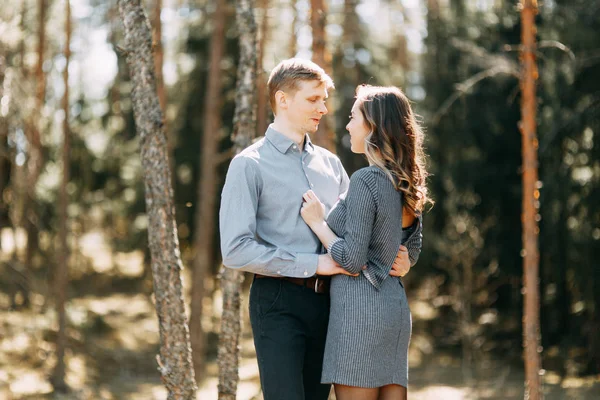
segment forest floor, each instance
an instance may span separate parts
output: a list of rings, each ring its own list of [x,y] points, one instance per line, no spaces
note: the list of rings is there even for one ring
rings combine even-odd
[[[68,305],[69,334],[67,357],[67,382],[71,391],[64,395],[53,394],[48,378],[55,361],[53,353],[56,330],[56,316],[51,304],[45,304],[42,285],[31,296],[31,309],[24,311],[11,311],[9,296],[0,291],[0,400],[26,399],[103,400],[141,400],[166,399],[166,392],[161,383],[156,361],[159,343],[158,326],[151,296],[139,293],[150,293],[147,283],[140,283],[140,269],[125,266],[138,264],[140,257],[139,253],[133,260],[121,255],[106,265],[115,262],[117,266],[74,277]],[[494,399],[523,399],[523,370],[518,360],[499,357],[489,353],[474,354],[474,367],[464,368],[461,361],[462,355],[454,351],[441,349],[427,332],[427,321],[431,321],[427,299],[416,297],[411,302],[414,327],[409,358],[411,363],[409,398],[424,400]],[[600,376],[563,376],[548,370],[544,376],[545,400],[585,400],[600,399]],[[247,319],[247,296],[244,296],[243,313],[244,317],[238,400],[262,400],[252,337]],[[216,333],[208,334],[210,349],[205,377],[198,393],[198,399],[217,399]],[[209,331],[215,333],[220,312],[218,300],[204,308],[214,317],[208,317],[203,321]],[[79,296],[76,293],[94,293]]]

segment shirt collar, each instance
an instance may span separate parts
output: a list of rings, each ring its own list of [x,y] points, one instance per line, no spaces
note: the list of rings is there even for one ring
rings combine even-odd
[[[284,154],[288,151],[291,146],[296,143],[270,126],[268,128],[265,136],[277,149],[279,151]],[[314,150],[314,146],[308,134],[305,134],[305,142],[304,149],[311,154]]]

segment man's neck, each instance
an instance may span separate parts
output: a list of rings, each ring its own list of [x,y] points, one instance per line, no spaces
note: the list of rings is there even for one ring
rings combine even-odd
[[[291,140],[296,143],[301,151],[303,150],[304,141],[305,137],[305,132],[301,132],[298,128],[293,126],[286,121],[282,119],[275,118],[274,122],[272,124],[272,128],[283,135]]]

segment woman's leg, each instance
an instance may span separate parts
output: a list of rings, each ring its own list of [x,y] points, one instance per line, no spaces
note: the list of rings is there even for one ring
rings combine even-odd
[[[407,389],[400,385],[395,385],[387,385],[380,388],[378,400],[407,400]]]
[[[334,384],[335,395],[337,400],[378,400],[379,388],[364,388],[342,385]]]

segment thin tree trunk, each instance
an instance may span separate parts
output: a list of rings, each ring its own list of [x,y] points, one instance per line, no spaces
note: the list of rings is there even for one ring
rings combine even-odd
[[[7,140],[8,134],[8,122],[6,117],[0,117],[0,227],[6,226],[3,218],[6,207],[3,194],[7,182],[5,182],[6,167],[9,157],[9,152]],[[0,100],[5,96],[5,89],[4,85],[6,68],[7,56],[6,58],[0,53]],[[0,252],[2,252],[2,248],[1,231],[0,234]]]
[[[327,10],[325,0],[311,0],[311,18],[312,36],[313,40],[312,45],[313,61],[323,68],[327,73],[331,74],[331,55],[327,52],[325,31],[327,20]],[[319,125],[318,129],[313,138],[315,143],[335,153],[335,134],[332,125],[333,118],[324,118]],[[332,103],[330,100],[327,105],[330,115],[334,115]]]
[[[254,0],[236,0],[236,19],[240,36],[240,59],[238,69],[236,93],[236,104],[234,118],[233,141],[235,154],[250,145],[253,136],[256,131],[255,103],[256,83],[256,69],[257,29],[253,13],[254,5]],[[236,396],[238,380],[239,350],[239,340],[241,328],[240,313],[240,294],[243,277],[241,271],[225,268],[222,272],[221,282],[223,295],[223,311],[220,336],[218,357],[219,373],[219,400],[234,400]]]
[[[46,92],[46,77],[43,67],[45,57],[46,35],[46,16],[48,5],[46,0],[39,0],[38,5],[39,12],[38,19],[38,34],[37,53],[38,57],[35,69],[36,89],[36,100],[33,112],[26,121],[24,128],[28,140],[29,150],[26,168],[27,180],[23,191],[22,210],[22,225],[25,230],[27,238],[25,253],[25,262],[26,274],[29,275],[33,267],[33,256],[39,246],[37,223],[38,225],[38,217],[35,208],[35,188],[42,170],[43,158],[41,141],[42,115]],[[25,306],[29,306],[29,295],[25,292]]]
[[[132,100],[137,130],[141,140],[141,156],[146,196],[146,205],[149,222],[148,231],[149,245],[151,254],[155,302],[159,322],[160,344],[160,354],[157,358],[163,382],[167,389],[169,400],[188,400],[195,399],[196,389],[187,321],[185,313],[181,276],[182,265],[178,240],[171,177],[168,160],[166,137],[162,123],[163,119],[157,94],[152,53],[152,43],[148,20],[142,8],[139,0],[119,0],[119,10],[125,27],[126,55],[132,80]]]
[[[217,154],[221,128],[222,88],[222,73],[221,66],[225,45],[226,0],[217,0],[215,11],[212,20],[214,24],[211,42],[209,72],[207,78],[207,89],[205,93],[205,99],[204,122],[200,152],[202,155],[199,176],[195,221],[193,274],[190,325],[191,340],[195,373],[198,382],[204,374],[205,346],[205,335],[202,326],[203,302],[205,295],[205,279],[207,272],[212,270],[212,266],[215,262],[213,249],[215,228],[215,209],[217,194],[217,175],[215,158]]]
[[[34,206],[35,198],[35,188],[42,170],[43,160],[41,141],[42,119],[42,112],[45,101],[46,89],[46,78],[43,66],[45,57],[46,33],[46,17],[48,5],[46,0],[39,0],[38,39],[37,51],[38,57],[35,70],[36,84],[36,105],[30,121],[25,131],[29,133],[28,137],[29,143],[29,157],[27,165],[28,174],[27,185],[27,193],[24,204],[24,222],[27,235],[26,262],[26,268],[31,270],[32,266],[33,255],[38,247],[38,240],[37,217]]]
[[[63,138],[62,161],[63,175],[60,190],[59,217],[59,234],[60,244],[59,257],[55,271],[54,292],[58,322],[58,332],[56,342],[56,363],[51,380],[56,392],[66,392],[67,388],[65,381],[65,350],[67,345],[66,320],[65,304],[67,296],[68,270],[69,253],[67,237],[68,233],[67,215],[68,201],[67,185],[70,178],[69,170],[70,164],[69,94],[69,65],[71,53],[70,49],[71,37],[71,13],[70,0],[66,0],[65,5],[66,18],[65,33],[66,37],[64,55],[66,63],[63,71],[64,91],[62,103],[64,113],[63,128]]]
[[[520,125],[522,137],[523,167],[523,195],[522,204],[523,210],[522,221],[523,225],[524,271],[524,314],[523,325],[525,356],[525,399],[538,400],[542,398],[540,373],[541,365],[539,350],[540,344],[539,313],[539,286],[538,282],[539,260],[538,240],[539,230],[537,219],[539,210],[538,165],[537,155],[538,141],[536,135],[536,81],[538,74],[535,57],[536,45],[536,31],[534,19],[537,12],[537,0],[523,0],[521,13],[522,25],[522,51],[521,56],[522,70],[521,83],[522,99],[521,108],[522,120]]]
[[[270,33],[270,27],[268,19],[268,12],[270,5],[270,0],[261,0],[259,8],[261,9],[263,14],[260,28],[258,49],[257,68],[257,135],[260,136],[264,135],[268,126],[268,118],[269,114],[268,109],[267,77],[265,76],[264,65],[263,67],[265,48],[266,43],[269,39]]]

